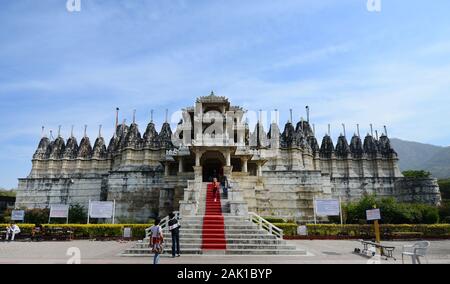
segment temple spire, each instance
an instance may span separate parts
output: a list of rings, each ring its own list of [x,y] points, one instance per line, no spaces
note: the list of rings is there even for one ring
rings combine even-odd
[[[275,113],[275,116],[274,123],[278,125],[278,109],[274,109]]]
[[[85,125],[84,128],[84,137],[87,137],[87,125]]]
[[[384,125],[384,131],[386,136],[388,136],[387,129],[386,125]]]
[[[290,109],[290,118],[289,122],[292,123],[293,123],[293,120],[292,109]]]
[[[332,125],[328,124],[328,136],[331,136],[331,126]]]
[[[60,135],[61,129],[61,125],[59,125],[58,128],[58,135],[57,136],[58,138],[61,137],[61,133]]]
[[[310,118],[310,110],[309,106],[306,106],[307,121],[309,124]]]
[[[136,109],[134,109],[133,112],[133,124],[135,124],[136,118]]]
[[[166,109],[165,116],[165,122],[168,123],[168,109]],[[213,92],[212,93],[213,95]]]
[[[344,123],[342,123],[343,130],[343,134],[346,138],[346,128]]]
[[[154,111],[155,110],[151,109],[151,118],[150,122],[153,123],[153,115]]]
[[[73,133],[74,125],[71,125],[71,137],[74,137]]]
[[[357,126],[357,136],[360,137],[360,128],[358,123]]]
[[[43,125],[41,128],[41,138],[44,138],[45,136],[45,131],[44,133],[45,128]]]
[[[375,130],[376,138],[377,141],[378,139],[378,130]]]
[[[374,135],[373,130],[373,124],[370,124],[371,135],[373,138],[373,133]]]
[[[50,141],[53,141],[53,134],[51,129],[50,132]]]
[[[118,119],[119,113],[119,109],[120,108],[116,107],[116,111],[115,124],[115,129],[117,129],[119,121],[118,123],[118,121],[119,117]]]
[[[101,138],[102,137],[101,133],[102,127],[101,123],[99,126],[99,128],[98,137]]]

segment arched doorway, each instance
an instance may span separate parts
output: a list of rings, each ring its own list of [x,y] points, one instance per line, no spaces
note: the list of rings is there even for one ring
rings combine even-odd
[[[208,151],[202,155],[201,162],[203,178],[204,183],[205,182],[211,182],[214,177],[220,178],[219,177],[224,174],[223,173],[223,165],[224,167],[226,161],[224,156],[221,152],[217,151]]]

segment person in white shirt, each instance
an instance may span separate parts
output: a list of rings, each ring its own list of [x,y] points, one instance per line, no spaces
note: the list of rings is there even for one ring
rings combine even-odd
[[[163,236],[162,229],[160,225],[160,220],[161,219],[157,218],[154,225],[150,229],[150,243],[149,245],[152,249],[153,254],[154,252],[154,257],[153,264],[158,264],[159,262],[159,255],[164,252],[163,251],[163,245],[162,245],[164,241]]]
[[[11,225],[7,227],[6,240],[10,241],[14,241],[15,237],[15,235],[20,233],[20,228],[15,224],[11,224]]]

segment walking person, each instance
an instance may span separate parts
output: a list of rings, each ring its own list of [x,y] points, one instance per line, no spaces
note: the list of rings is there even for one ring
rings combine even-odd
[[[214,199],[214,202],[217,202],[217,194],[219,190],[220,183],[218,182],[217,178],[213,178],[213,184],[212,191]]]
[[[221,185],[223,193],[224,199],[227,199],[228,197],[228,191],[229,185],[227,177],[224,175],[222,175],[221,178]]]
[[[154,257],[153,264],[159,264],[160,254],[164,252],[163,251],[163,244],[164,240],[161,226],[159,225],[160,223],[160,219],[156,217],[154,225],[150,229],[150,243],[149,245],[152,249],[153,254],[154,252]]]
[[[168,223],[169,227],[169,231],[171,232],[172,240],[172,257],[174,258],[175,256],[180,257],[180,250],[179,231],[180,227],[179,223],[177,219],[173,213],[170,213],[169,216],[170,219]]]

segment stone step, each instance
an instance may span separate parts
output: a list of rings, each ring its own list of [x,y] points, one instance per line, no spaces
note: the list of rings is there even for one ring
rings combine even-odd
[[[211,234],[223,232],[224,231],[223,229],[213,228],[206,227],[206,228],[193,229],[191,228],[181,228],[180,230],[180,234],[195,234],[199,235],[206,234],[212,233]],[[229,229],[225,230],[226,235],[227,234],[244,234],[242,235],[251,234],[258,234],[265,235],[269,234],[266,231],[260,230],[256,228],[251,228],[253,229],[247,229],[243,230],[237,229]],[[169,236],[169,232],[163,230],[163,234],[167,236]]]
[[[306,250],[302,250],[296,249],[297,250],[287,249],[228,249],[224,251],[217,251],[217,254],[221,255],[225,254],[226,255],[306,255]],[[120,255],[125,256],[147,256],[152,255],[151,249],[128,249]],[[216,254],[210,251],[205,251],[200,248],[191,248],[189,249],[185,249],[180,252],[184,255],[199,254]],[[165,247],[163,255],[171,255],[171,248]]]
[[[295,250],[296,248],[295,246],[267,244],[232,244],[226,243],[226,248],[229,249],[260,249],[287,250]],[[180,243],[180,250],[200,248],[202,248],[203,243]],[[133,249],[148,249],[150,250],[147,245],[142,245],[137,245],[132,248]],[[213,246],[214,246],[218,244],[223,244],[223,242],[214,242],[207,244]],[[171,244],[167,243],[165,248],[170,247],[171,249]]]
[[[255,239],[257,238],[251,239],[242,239],[237,238],[239,239],[226,239],[227,244],[260,244],[281,245],[285,245],[286,241],[285,240],[273,239]],[[203,240],[201,239],[203,238],[180,238],[180,244],[185,244],[194,243],[201,244]],[[148,239],[147,241],[139,242],[136,243],[136,246],[148,246]],[[171,238],[166,238],[165,243],[167,244],[171,244],[172,242]]]

